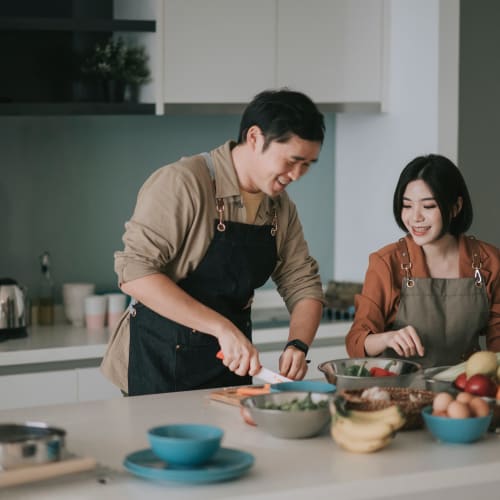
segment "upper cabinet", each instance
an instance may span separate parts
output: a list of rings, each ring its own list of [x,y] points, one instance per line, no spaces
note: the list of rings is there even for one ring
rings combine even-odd
[[[384,96],[384,69],[386,62],[385,38],[387,34],[385,0],[307,0],[278,0],[277,31],[277,84],[281,86],[285,85],[305,91],[318,103],[382,103]]]
[[[163,0],[164,37],[163,100],[166,106],[180,104],[216,104],[247,103],[259,90],[285,86],[306,92],[318,103],[332,105],[332,109],[342,109],[350,105],[371,105],[371,109],[382,109],[384,97],[384,74],[387,62],[387,0],[274,0],[210,0]]]
[[[155,103],[144,104],[133,99],[122,99],[123,92],[114,92],[121,87],[114,81],[88,77],[81,71],[82,63],[97,43],[103,44],[113,37],[130,37],[132,33],[144,35],[155,35],[156,21],[154,17],[150,19],[124,18],[115,18],[115,4],[119,4],[121,0],[18,0],[14,2],[0,2],[0,58],[3,70],[0,82],[0,114],[14,115],[21,114],[117,114],[154,113]]]
[[[185,103],[244,103],[251,99],[258,90],[275,86],[276,54],[276,5],[274,1],[264,0],[165,0],[164,7],[164,102],[168,104]]]

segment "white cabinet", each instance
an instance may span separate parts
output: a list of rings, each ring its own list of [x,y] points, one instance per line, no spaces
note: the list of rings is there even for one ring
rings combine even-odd
[[[306,92],[318,103],[350,103],[381,102],[383,98],[383,82],[387,34],[385,0],[254,0],[164,0],[163,26],[164,100],[165,104],[194,103],[246,103],[258,92],[264,89],[285,86]]]
[[[90,401],[111,399],[122,396],[120,390],[107,379],[103,375],[98,367],[82,368],[76,370],[78,383],[77,392],[77,397],[78,401]]]
[[[164,7],[164,102],[169,103],[238,103],[247,102],[260,90],[274,86],[275,56],[275,33],[276,19],[275,2],[267,0],[165,0]]]
[[[101,373],[98,367],[48,371],[0,376],[0,410],[4,409],[23,408],[36,406],[110,399],[122,396],[119,389],[109,382]]]
[[[0,409],[24,408],[26,407],[75,402],[77,401],[77,375],[75,370],[63,370],[57,371],[9,375],[0,376]]]
[[[384,0],[307,0],[278,0],[277,59],[277,82],[279,86],[285,85],[305,91],[315,102],[321,103],[340,102],[344,103],[381,102],[383,97],[383,69],[385,62],[384,38],[386,34]]]

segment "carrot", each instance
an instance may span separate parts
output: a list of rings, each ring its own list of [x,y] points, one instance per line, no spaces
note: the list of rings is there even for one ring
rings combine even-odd
[[[237,395],[246,396],[251,396],[255,395],[266,394],[270,392],[270,384],[263,384],[265,385],[255,386],[245,386],[239,387],[235,390]]]

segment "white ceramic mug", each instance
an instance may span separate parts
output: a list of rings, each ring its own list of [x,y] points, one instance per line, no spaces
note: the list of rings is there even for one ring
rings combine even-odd
[[[113,293],[111,294],[107,294],[107,324],[110,329],[114,329],[119,321],[125,310],[126,309],[127,297],[125,294],[119,293]]]
[[[106,319],[107,301],[107,297],[104,295],[91,295],[84,298],[85,308],[85,320],[87,328],[92,330],[104,328]]]
[[[64,310],[65,315],[69,322],[76,326],[84,326],[85,312],[85,308],[84,301],[86,297],[95,293],[95,285],[90,283],[66,283],[62,286]]]

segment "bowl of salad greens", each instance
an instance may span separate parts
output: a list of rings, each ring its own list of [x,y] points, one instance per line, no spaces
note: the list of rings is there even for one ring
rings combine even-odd
[[[278,438],[309,438],[317,435],[327,428],[327,424],[330,422],[329,395],[325,393],[306,392],[296,391],[297,392],[289,391],[285,392],[276,392],[248,397],[241,400],[241,406],[249,412],[257,428]]]
[[[423,368],[421,364],[413,361],[403,359],[375,357],[368,357],[364,358],[349,358],[326,361],[318,365],[318,370],[322,372],[329,383],[336,385],[338,391],[345,389],[359,389],[376,386],[381,387],[408,387],[414,382],[416,378],[423,376]]]

